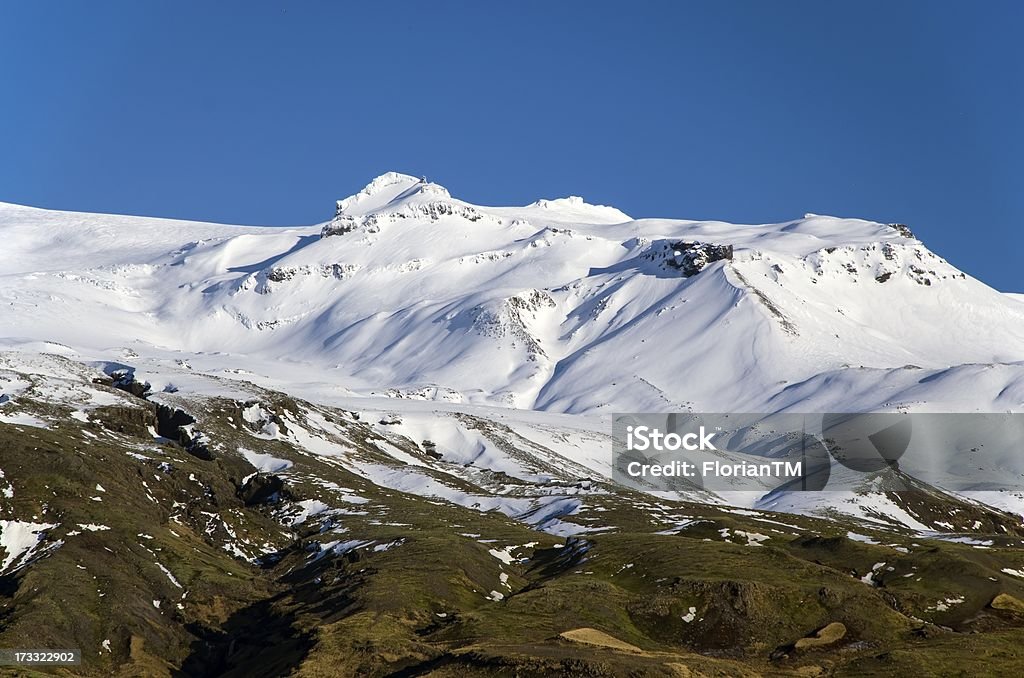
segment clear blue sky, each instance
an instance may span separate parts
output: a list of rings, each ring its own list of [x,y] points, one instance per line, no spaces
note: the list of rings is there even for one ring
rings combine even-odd
[[[635,215],[771,223],[813,212],[908,223],[931,248],[996,288],[1024,292],[1024,2],[875,2],[484,2],[45,2],[0,0],[0,200],[48,207],[271,225],[315,223],[329,218],[334,200],[354,192],[379,173],[392,169],[430,177],[466,200],[486,204],[516,204],[573,193]]]

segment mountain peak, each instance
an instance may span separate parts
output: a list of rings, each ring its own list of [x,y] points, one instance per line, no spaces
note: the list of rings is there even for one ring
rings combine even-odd
[[[454,199],[445,187],[422,178],[398,172],[391,171],[376,177],[357,193],[344,199],[337,201],[335,217],[363,217],[374,213],[399,207],[399,203],[418,205],[428,202],[451,202],[462,207],[472,207],[467,203]],[[563,198],[538,200],[526,206],[526,210],[541,210],[535,215],[545,219],[563,219],[578,220],[583,223],[606,224],[624,223],[633,220],[630,216],[614,207],[587,203],[581,196],[571,195]],[[491,208],[478,208],[484,211]]]
[[[396,172],[387,172],[375,178],[364,187],[361,191],[344,199],[337,201],[336,215],[359,215],[368,213],[387,204],[403,193],[417,186],[422,181],[413,176]]]
[[[416,196],[420,196],[431,201],[452,199],[446,188],[438,184],[428,182],[425,177],[420,178],[397,172],[388,172],[375,178],[358,193],[337,202],[335,216],[364,216],[383,209],[396,203],[406,201]]]
[[[597,223],[622,223],[633,220],[630,216],[614,207],[587,203],[581,196],[571,195],[563,198],[551,199],[540,199],[526,207],[555,212],[560,212],[579,217],[585,220],[591,220]]]
[[[530,206],[548,209],[555,208],[562,206],[582,206],[587,204],[581,196],[570,195],[564,198],[550,199],[540,199],[531,204]]]

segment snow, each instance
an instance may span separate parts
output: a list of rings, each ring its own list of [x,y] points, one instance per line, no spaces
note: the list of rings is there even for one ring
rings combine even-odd
[[[14,496],[14,490],[13,485],[8,482],[4,483],[0,483],[0,493],[4,498],[8,499],[12,499]],[[0,469],[0,481],[5,480],[5,475],[2,469]]]
[[[807,515],[827,515],[831,513],[840,513],[868,522],[873,527],[885,527],[900,526],[907,527],[922,533],[932,533],[932,529],[910,513],[889,494],[877,491],[828,490],[824,492],[794,492],[782,494],[769,494],[757,501],[758,508]]]
[[[288,524],[293,526],[305,523],[309,518],[331,510],[328,505],[318,500],[312,499],[296,502],[295,506],[299,509],[298,513],[288,518]]]
[[[45,531],[54,528],[56,524],[40,523],[12,520],[0,520],[0,545],[5,553],[4,559],[0,564],[0,574],[7,574],[28,562],[45,536]]]
[[[734,530],[735,534],[744,538],[747,540],[747,546],[762,546],[762,543],[770,538],[768,535],[738,530]]]
[[[381,552],[389,550],[404,543],[404,539],[399,539],[389,542],[385,543],[377,544],[372,547],[372,552]]]
[[[178,588],[183,588],[176,578],[173,575],[165,566],[158,562],[157,561],[156,565],[165,575],[174,586]]]
[[[850,540],[873,545],[877,545],[879,542],[871,537],[848,531],[847,536]]]
[[[871,586],[878,586],[877,582],[874,580],[874,576],[887,563],[884,562],[874,563],[870,572],[859,579],[863,582]]]
[[[999,409],[1021,406],[1024,304],[975,281],[885,224],[813,215],[779,224],[747,225],[662,219],[633,220],[617,210],[570,199],[540,201],[525,207],[477,207],[451,197],[446,189],[392,172],[341,203],[342,219],[353,219],[354,231],[320,239],[321,224],[304,228],[252,228],[0,206],[3,323],[18,327],[17,336],[59,344],[97,360],[122,362],[125,335],[141,362],[185,361],[197,372],[241,373],[336,394],[399,394],[458,402],[584,413],[665,410],[689,403],[701,410],[773,411],[803,405],[806,411],[823,411],[842,396],[847,409],[867,409],[889,401],[970,401],[975,408],[993,400]],[[736,249],[733,261],[714,263],[688,279],[658,258],[665,244],[683,240],[728,243]],[[988,364],[1002,366],[994,376],[1009,391],[954,388],[958,368]],[[153,388],[187,388],[189,376],[156,372]],[[940,383],[919,383],[936,374]]]
[[[27,413],[20,412],[8,413],[0,412],[0,423],[21,426],[26,426],[38,428],[49,428],[49,424],[40,418]]]
[[[950,597],[936,603],[936,605],[928,609],[934,609],[941,612],[947,611],[951,606],[963,603],[966,599],[962,596],[955,597]]]
[[[993,540],[986,540],[963,536],[953,536],[934,533],[925,533],[925,535],[931,538],[954,543],[960,543],[978,547],[989,547],[994,544]]]
[[[878,222],[813,215],[770,225],[640,218],[573,196],[508,207],[471,205],[435,184],[392,171],[337,204],[335,220],[302,228],[265,228],[54,211],[0,204],[0,423],[42,428],[52,425],[22,406],[43,392],[81,424],[97,406],[130,403],[131,397],[92,383],[92,378],[127,368],[152,387],[152,401],[176,406],[202,395],[248,403],[241,416],[255,438],[282,440],[384,487],[507,515],[559,536],[596,529],[564,520],[585,505],[577,496],[488,496],[445,481],[445,473],[463,480],[482,468],[541,486],[552,474],[595,479],[610,476],[609,417],[616,411],[1021,411],[1024,407],[1024,303],[963,274],[920,242]],[[882,492],[770,495],[755,493],[682,498],[817,515],[834,509],[877,527],[901,525],[923,533],[934,529]],[[278,427],[256,388],[277,389],[311,401],[373,415],[399,413],[401,424],[374,425],[396,465],[370,463],[316,412]],[[672,263],[679,242],[732,245],[734,258],[713,263],[687,278]],[[286,472],[294,462],[244,448],[238,452],[261,473]],[[439,459],[398,449],[397,438],[434,443]],[[997,498],[1024,511],[1020,496]],[[756,546],[768,537],[750,532],[746,543]],[[318,507],[310,503],[297,517],[298,525]],[[504,440],[489,432],[471,418],[494,425]]]
[[[260,472],[271,473],[278,473],[287,469],[293,466],[293,462],[287,460],[276,458],[271,455],[258,453],[252,451],[244,448],[239,448],[239,453],[255,468]]]
[[[511,552],[516,547],[508,547],[502,550],[490,549],[488,553],[505,564],[509,565],[517,561]]]

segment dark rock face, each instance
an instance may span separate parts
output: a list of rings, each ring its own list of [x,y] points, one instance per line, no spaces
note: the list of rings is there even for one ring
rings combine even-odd
[[[186,452],[192,456],[205,461],[212,461],[216,458],[213,453],[205,443],[205,438],[197,436],[193,438],[184,432],[182,434],[183,446]]]
[[[153,408],[146,403],[146,407],[105,406],[93,409],[90,414],[93,421],[98,423],[108,430],[115,431],[125,434],[143,438],[149,438],[149,427],[154,426],[155,420]]]
[[[157,407],[157,431],[161,436],[178,441],[181,427],[190,425],[195,423],[195,419],[190,415],[179,409],[173,408],[166,405],[159,404]]]
[[[887,224],[889,227],[896,231],[902,236],[907,238],[916,239],[915,235],[907,225],[898,223]]]
[[[715,261],[733,259],[733,246],[699,242],[695,241],[682,241],[671,244],[674,256],[668,262],[682,271],[683,275],[689,277],[697,274],[707,265]]]
[[[358,226],[358,222],[353,217],[337,214],[334,219],[322,228],[321,233],[321,238],[325,238],[333,236],[342,235],[353,231]]]
[[[296,269],[292,268],[279,268],[275,267],[266,274],[269,281],[274,282],[283,282],[292,279],[296,274]]]
[[[285,487],[285,483],[279,476],[256,473],[243,484],[237,491],[237,496],[243,501],[246,506],[251,506],[265,503],[272,500],[274,496],[283,491]]]
[[[321,229],[320,239],[343,235],[358,230],[368,233],[379,233],[382,224],[393,223],[399,220],[411,218],[426,218],[434,222],[445,217],[459,217],[473,223],[484,219],[485,215],[469,205],[452,203],[448,200],[435,200],[428,202],[406,205],[396,209],[372,213],[357,218],[351,215],[344,214],[344,208],[339,207],[334,218]]]
[[[431,457],[439,460],[443,459],[443,454],[437,451],[437,447],[435,443],[429,440],[424,440],[422,444],[422,448],[427,455]]]
[[[158,434],[164,437],[177,442],[191,455],[205,461],[212,461],[214,456],[208,445],[208,439],[202,433],[195,430],[192,426],[196,420],[190,415],[180,409],[169,407],[159,403],[156,409]]]
[[[149,382],[140,382],[135,379],[134,370],[128,369],[121,369],[113,372],[109,375],[111,379],[110,385],[116,388],[127,392],[138,397],[143,398],[151,389]]]

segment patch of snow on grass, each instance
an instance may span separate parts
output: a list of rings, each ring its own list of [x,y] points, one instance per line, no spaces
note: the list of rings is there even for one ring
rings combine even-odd
[[[267,454],[262,454],[243,448],[238,450],[249,463],[260,472],[269,473],[278,473],[287,469],[293,465],[292,461],[277,458]]]
[[[54,528],[56,524],[26,522],[13,520],[0,520],[0,545],[7,554],[0,566],[0,574],[8,573],[9,568],[12,571],[27,562],[43,538],[46,530]]]

